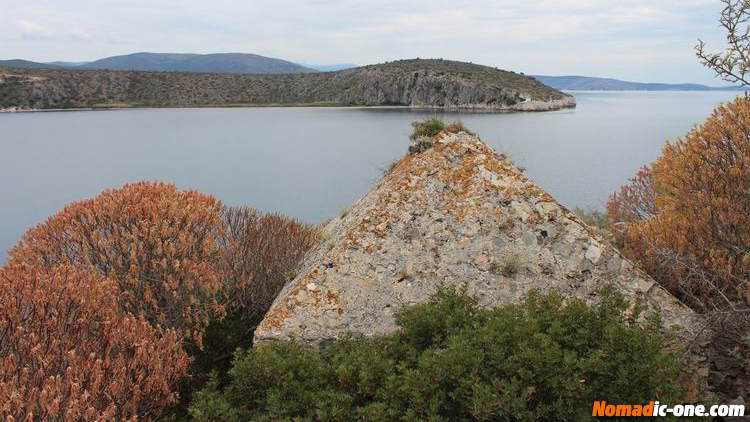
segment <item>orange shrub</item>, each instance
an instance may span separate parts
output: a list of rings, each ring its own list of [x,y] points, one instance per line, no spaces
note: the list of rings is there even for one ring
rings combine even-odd
[[[204,386],[215,372],[222,379],[227,379],[236,348],[246,349],[252,347],[253,332],[285,284],[292,279],[305,253],[318,243],[320,236],[317,228],[277,214],[266,214],[247,207],[230,207],[223,210],[225,231],[220,243],[221,256],[220,260],[221,270],[225,284],[221,301],[227,312],[223,320],[213,320],[205,332],[203,350],[191,350],[192,362],[190,384],[181,390],[182,410],[186,412],[193,393]]]
[[[198,343],[211,315],[221,311],[215,299],[222,282],[216,263],[219,254],[217,240],[222,234],[221,205],[216,199],[196,192],[178,190],[171,184],[142,182],[103,192],[95,198],[71,204],[39,226],[28,231],[10,252],[10,262],[50,267],[67,263],[79,268],[88,267],[116,282],[122,294],[118,295],[122,309],[135,315],[143,315],[149,322],[178,330]]]
[[[187,372],[188,358],[182,348],[180,337],[174,330],[163,331],[153,327],[144,319],[122,312],[117,302],[122,295],[114,282],[93,273],[66,266],[44,268],[13,264],[0,269],[0,415],[7,420],[118,420],[156,417],[164,407],[176,400],[173,393],[176,382]]]
[[[320,238],[319,229],[277,214],[263,214],[251,208],[225,208],[223,215],[226,226],[223,248],[223,271],[227,285],[227,306],[240,313],[244,320],[262,318],[286,282],[291,280],[305,253],[318,243]]]
[[[675,294],[703,306],[719,297],[735,301],[748,295],[747,284],[750,272],[750,100],[742,98],[718,107],[707,121],[673,144],[668,144],[650,170],[642,170],[634,180],[609,199],[608,210],[617,238],[626,254],[639,260],[647,270]]]

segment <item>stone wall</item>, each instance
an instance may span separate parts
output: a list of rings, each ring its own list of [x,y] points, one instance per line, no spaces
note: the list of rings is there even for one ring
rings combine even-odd
[[[648,309],[660,312],[667,328],[676,333],[674,347],[693,345],[686,363],[696,367],[689,371],[695,396],[702,394],[707,371],[705,351],[699,346],[707,334],[702,318],[677,300],[637,268],[575,216],[532,182],[503,155],[498,154],[474,136],[462,132],[457,134],[442,133],[435,138],[431,149],[404,157],[370,192],[352,206],[346,215],[329,223],[321,246],[307,258],[298,277],[286,286],[255,333],[255,341],[294,339],[312,343],[326,342],[348,332],[370,335],[384,334],[396,329],[394,314],[404,306],[424,302],[442,285],[464,287],[486,307],[519,301],[530,289],[555,290],[593,303],[604,286],[611,286]]]

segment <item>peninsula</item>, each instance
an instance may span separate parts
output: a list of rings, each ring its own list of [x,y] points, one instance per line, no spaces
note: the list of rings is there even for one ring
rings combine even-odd
[[[0,109],[60,109],[138,107],[259,106],[397,106],[454,110],[495,111],[544,111],[576,106],[574,97],[549,87],[534,79],[518,73],[475,64],[437,59],[416,59],[391,62],[331,72],[252,75],[239,74],[162,72],[55,69],[0,68]]]

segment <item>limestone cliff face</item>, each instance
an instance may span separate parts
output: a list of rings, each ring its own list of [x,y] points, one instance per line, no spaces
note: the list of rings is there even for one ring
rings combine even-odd
[[[444,60],[407,60],[333,72],[271,75],[208,74],[196,73],[107,71],[103,70],[58,70],[0,69],[0,108],[27,107],[42,109],[111,106],[142,106],[165,107],[243,105],[290,105],[399,106],[490,111],[542,111],[576,106],[574,97],[555,90],[523,75],[484,66]]]
[[[388,175],[342,217],[330,222],[325,229],[325,242],[307,258],[300,274],[286,286],[255,333],[255,341],[292,338],[315,344],[336,338],[347,332],[374,335],[388,333],[396,329],[394,314],[405,305],[424,302],[442,285],[463,286],[484,305],[491,306],[517,301],[531,289],[556,289],[567,295],[595,301],[600,287],[610,284],[632,299],[642,301],[649,309],[661,311],[665,324],[677,329],[681,338],[695,338],[703,327],[700,318],[631,264],[580,220],[532,182],[507,159],[468,133],[443,133],[437,136],[431,149],[404,157]]]
[[[552,89],[524,75],[479,65],[443,60],[406,60],[341,71],[333,75],[339,85],[345,87],[335,101],[342,104],[383,105],[405,105],[415,107],[429,107],[494,111],[504,110],[519,111],[542,111],[576,106],[574,97]]]

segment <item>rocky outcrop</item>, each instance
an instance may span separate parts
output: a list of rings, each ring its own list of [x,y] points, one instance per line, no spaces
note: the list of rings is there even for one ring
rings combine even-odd
[[[128,106],[176,107],[185,106],[273,105],[399,106],[490,111],[542,111],[575,106],[574,97],[555,90],[523,75],[480,65],[442,60],[407,60],[325,73],[269,75],[253,75],[87,70],[28,69],[0,70],[0,107],[74,108]]]
[[[326,342],[348,332],[371,335],[388,333],[396,329],[394,316],[403,306],[425,302],[442,285],[464,287],[485,306],[516,302],[532,289],[555,290],[593,303],[604,285],[609,285],[652,310],[660,312],[666,326],[676,329],[678,343],[686,344],[703,335],[702,319],[645,275],[580,220],[532,182],[504,156],[496,153],[476,137],[463,132],[452,134],[443,132],[433,139],[432,148],[405,157],[365,196],[353,205],[346,215],[330,222],[325,229],[325,242],[305,260],[301,273],[286,286],[255,333],[255,341],[295,339],[311,343]],[[704,361],[700,352],[696,352],[694,361]],[[698,372],[704,378],[707,371],[703,368]]]

